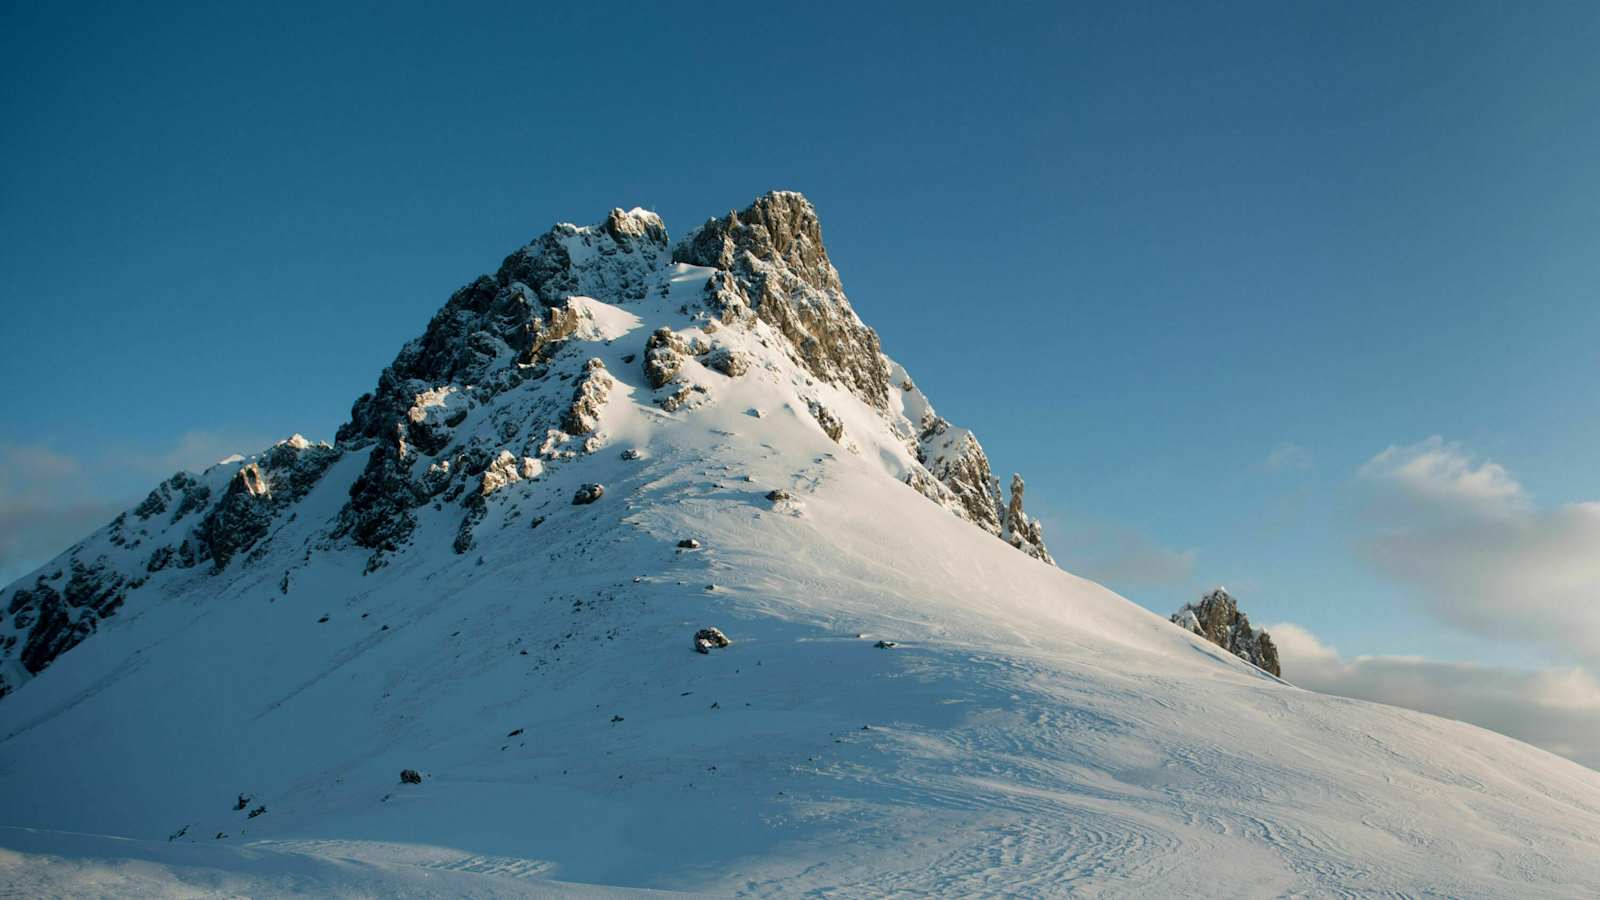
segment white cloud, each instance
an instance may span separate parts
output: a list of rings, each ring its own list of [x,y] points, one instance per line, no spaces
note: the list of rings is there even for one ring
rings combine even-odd
[[[86,483],[84,466],[74,457],[40,445],[0,444],[0,584],[8,583],[112,518],[121,507],[101,500]]]
[[[198,472],[234,454],[249,456],[272,446],[274,439],[248,433],[226,430],[192,430],[182,433],[173,444],[168,447],[130,453],[124,463],[129,467],[160,478],[181,470]]]
[[[1414,591],[1427,609],[1453,625],[1481,635],[1531,642],[1592,664],[1600,664],[1600,503],[1576,503],[1540,510],[1506,469],[1491,462],[1476,462],[1459,447],[1435,437],[1408,447],[1390,447],[1360,468],[1359,477],[1372,491],[1375,530],[1361,542],[1362,553],[1382,571]]]
[[[1273,446],[1264,463],[1264,467],[1271,472],[1306,472],[1312,470],[1315,464],[1313,455],[1309,449],[1291,442],[1283,442]]]
[[[1472,459],[1458,444],[1445,442],[1438,435],[1409,446],[1390,446],[1363,465],[1357,475],[1367,481],[1382,484],[1406,500],[1421,507],[1432,507],[1451,512],[1496,518],[1527,511],[1531,505],[1520,484],[1500,465],[1486,461],[1475,465]]]
[[[144,449],[123,449],[80,456],[38,444],[0,443],[0,587],[27,573],[108,522],[150,490],[161,479],[180,469],[198,471],[234,452],[253,454],[271,445],[271,440],[234,432],[195,430],[182,434],[169,446]]]
[[[1346,660],[1307,630],[1291,623],[1281,623],[1267,626],[1278,648],[1286,680],[1314,691],[1390,704],[1469,722],[1527,742],[1594,768],[1600,768],[1600,681],[1583,668],[1525,670],[1434,661],[1415,657],[1360,656]]]

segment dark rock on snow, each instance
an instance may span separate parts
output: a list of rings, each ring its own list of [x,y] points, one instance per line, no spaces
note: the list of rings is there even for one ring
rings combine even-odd
[[[1172,622],[1222,647],[1235,655],[1276,676],[1281,676],[1280,663],[1275,645],[1266,631],[1253,631],[1246,615],[1238,609],[1235,599],[1221,586],[1202,596],[1199,604],[1187,604],[1170,618]]]

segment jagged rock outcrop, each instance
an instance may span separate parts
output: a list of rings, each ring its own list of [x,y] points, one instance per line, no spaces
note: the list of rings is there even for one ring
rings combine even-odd
[[[1235,655],[1276,676],[1281,676],[1280,663],[1275,645],[1266,631],[1253,630],[1246,615],[1238,609],[1235,599],[1221,586],[1203,595],[1198,604],[1187,604],[1170,618],[1172,622],[1222,647]]]
[[[955,427],[941,417],[930,415],[925,421],[916,446],[918,459],[926,468],[956,499],[959,505],[956,511],[983,529],[999,536],[1003,532],[1002,518],[1004,513],[997,480],[992,474],[987,456],[973,434],[967,429]]]
[[[499,515],[501,524],[526,515],[519,503],[538,494],[534,482],[550,467],[573,465],[604,444],[608,404],[652,403],[677,420],[714,401],[720,382],[692,365],[743,381],[727,391],[779,390],[771,402],[808,414],[829,439],[856,453],[876,444],[890,469],[927,498],[1030,555],[1049,562],[1040,527],[1021,510],[1022,482],[1016,478],[1007,504],[977,438],[937,416],[904,371],[882,354],[876,334],[854,313],[828,256],[815,210],[800,194],[774,191],[738,212],[704,223],[673,248],[661,219],[643,210],[615,210],[594,226],[557,225],[506,257],[497,270],[460,287],[354,404],[333,445],[314,445],[297,435],[250,459],[235,458],[198,474],[176,473],[106,528],[93,552],[75,545],[50,570],[0,592],[0,692],[14,688],[92,632],[146,582],[218,575],[263,558],[302,509],[300,502],[346,454],[360,454],[339,470],[342,506],[298,531],[296,547],[270,576],[287,593],[292,569],[344,541],[368,551],[369,574],[412,543],[424,516],[452,516],[457,554],[475,546],[475,529]],[[594,503],[605,490],[591,478],[581,482],[572,504]],[[637,341],[645,334],[643,354],[623,353],[608,367],[613,340]],[[783,507],[790,496],[779,490],[768,497]],[[637,317],[615,309],[637,304]]]
[[[843,440],[845,427],[843,422],[836,413],[818,401],[813,400],[808,403],[809,411],[823,431],[830,439],[837,443]]]
[[[659,389],[671,382],[678,374],[688,350],[681,338],[668,327],[664,326],[653,331],[646,342],[643,365],[644,376],[652,389]]]
[[[325,444],[313,445],[298,434],[266,451],[257,462],[242,465],[235,473],[223,495],[196,527],[195,535],[202,548],[200,559],[210,559],[217,570],[223,570],[236,555],[250,550],[269,530],[277,511],[297,501],[311,489],[326,470],[340,455],[339,451]]]
[[[738,377],[748,372],[750,364],[746,356],[739,352],[724,346],[713,348],[702,361],[707,367],[730,377]]]
[[[744,210],[713,219],[691,232],[674,248],[672,260],[719,269],[732,275],[732,281],[707,286],[709,296],[722,301],[724,319],[734,319],[746,308],[786,337],[799,360],[818,378],[847,389],[878,410],[887,410],[888,372],[876,333],[862,322],[851,307],[824,247],[819,220],[811,203],[798,193],[779,191],[762,196]]]
[[[562,422],[562,428],[570,434],[580,434],[592,432],[598,427],[602,410],[609,395],[613,380],[605,368],[603,361],[592,357],[585,365],[584,373],[579,379],[572,396],[572,402]]]
[[[1024,482],[1020,475],[1014,473],[1010,486],[1010,499],[1004,514],[1001,537],[1018,549],[1047,563],[1055,564],[1045,545],[1042,525],[1028,516],[1023,508]]]

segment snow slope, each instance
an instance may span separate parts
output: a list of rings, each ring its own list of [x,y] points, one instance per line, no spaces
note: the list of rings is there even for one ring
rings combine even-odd
[[[925,400],[887,360],[893,391],[882,405],[824,377],[767,321],[716,324],[683,298],[709,292],[717,271],[659,258],[640,263],[622,298],[573,298],[581,322],[539,376],[473,400],[450,440],[540,462],[484,495],[490,467],[417,507],[414,532],[383,552],[332,535],[369,460],[364,443],[347,441],[311,489],[275,513],[268,535],[213,575],[196,568],[155,571],[96,632],[0,702],[0,825],[0,882],[20,893],[280,893],[541,896],[647,888],[716,894],[1217,896],[1346,895],[1573,897],[1600,893],[1600,773],[1472,725],[1296,689],[1102,588],[1029,556],[905,481],[929,466],[916,452]],[[749,371],[730,377],[686,353],[677,382],[652,390],[640,367],[647,336],[659,327],[746,355]],[[542,426],[598,370],[610,379],[592,431],[551,438]],[[700,656],[690,638],[701,627],[719,626],[734,644]],[[75,550],[123,565],[107,529]],[[222,493],[247,459],[202,474]],[[844,427],[836,441],[813,410],[820,402]],[[472,455],[420,454],[409,471]],[[603,483],[597,503],[573,505],[576,489]],[[661,403],[689,385],[702,388],[671,413]],[[421,785],[399,784],[404,767],[424,774]]]

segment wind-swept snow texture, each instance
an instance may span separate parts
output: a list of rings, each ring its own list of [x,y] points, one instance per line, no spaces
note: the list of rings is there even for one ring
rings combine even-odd
[[[1051,566],[1036,525],[1007,506],[972,435],[943,421],[844,300],[809,206],[798,194],[773,194],[669,247],[660,219],[636,209],[589,228],[559,226],[459,293],[358,404],[333,447],[298,440],[160,487],[148,501],[4,592],[7,694],[0,705],[0,880],[19,893],[551,896],[653,888],[711,894],[1241,896],[1376,894],[1467,897],[1576,897],[1600,893],[1600,774],[1508,738],[1437,717],[1299,690],[1102,588]],[[712,627],[731,641],[697,654],[695,635]]]

